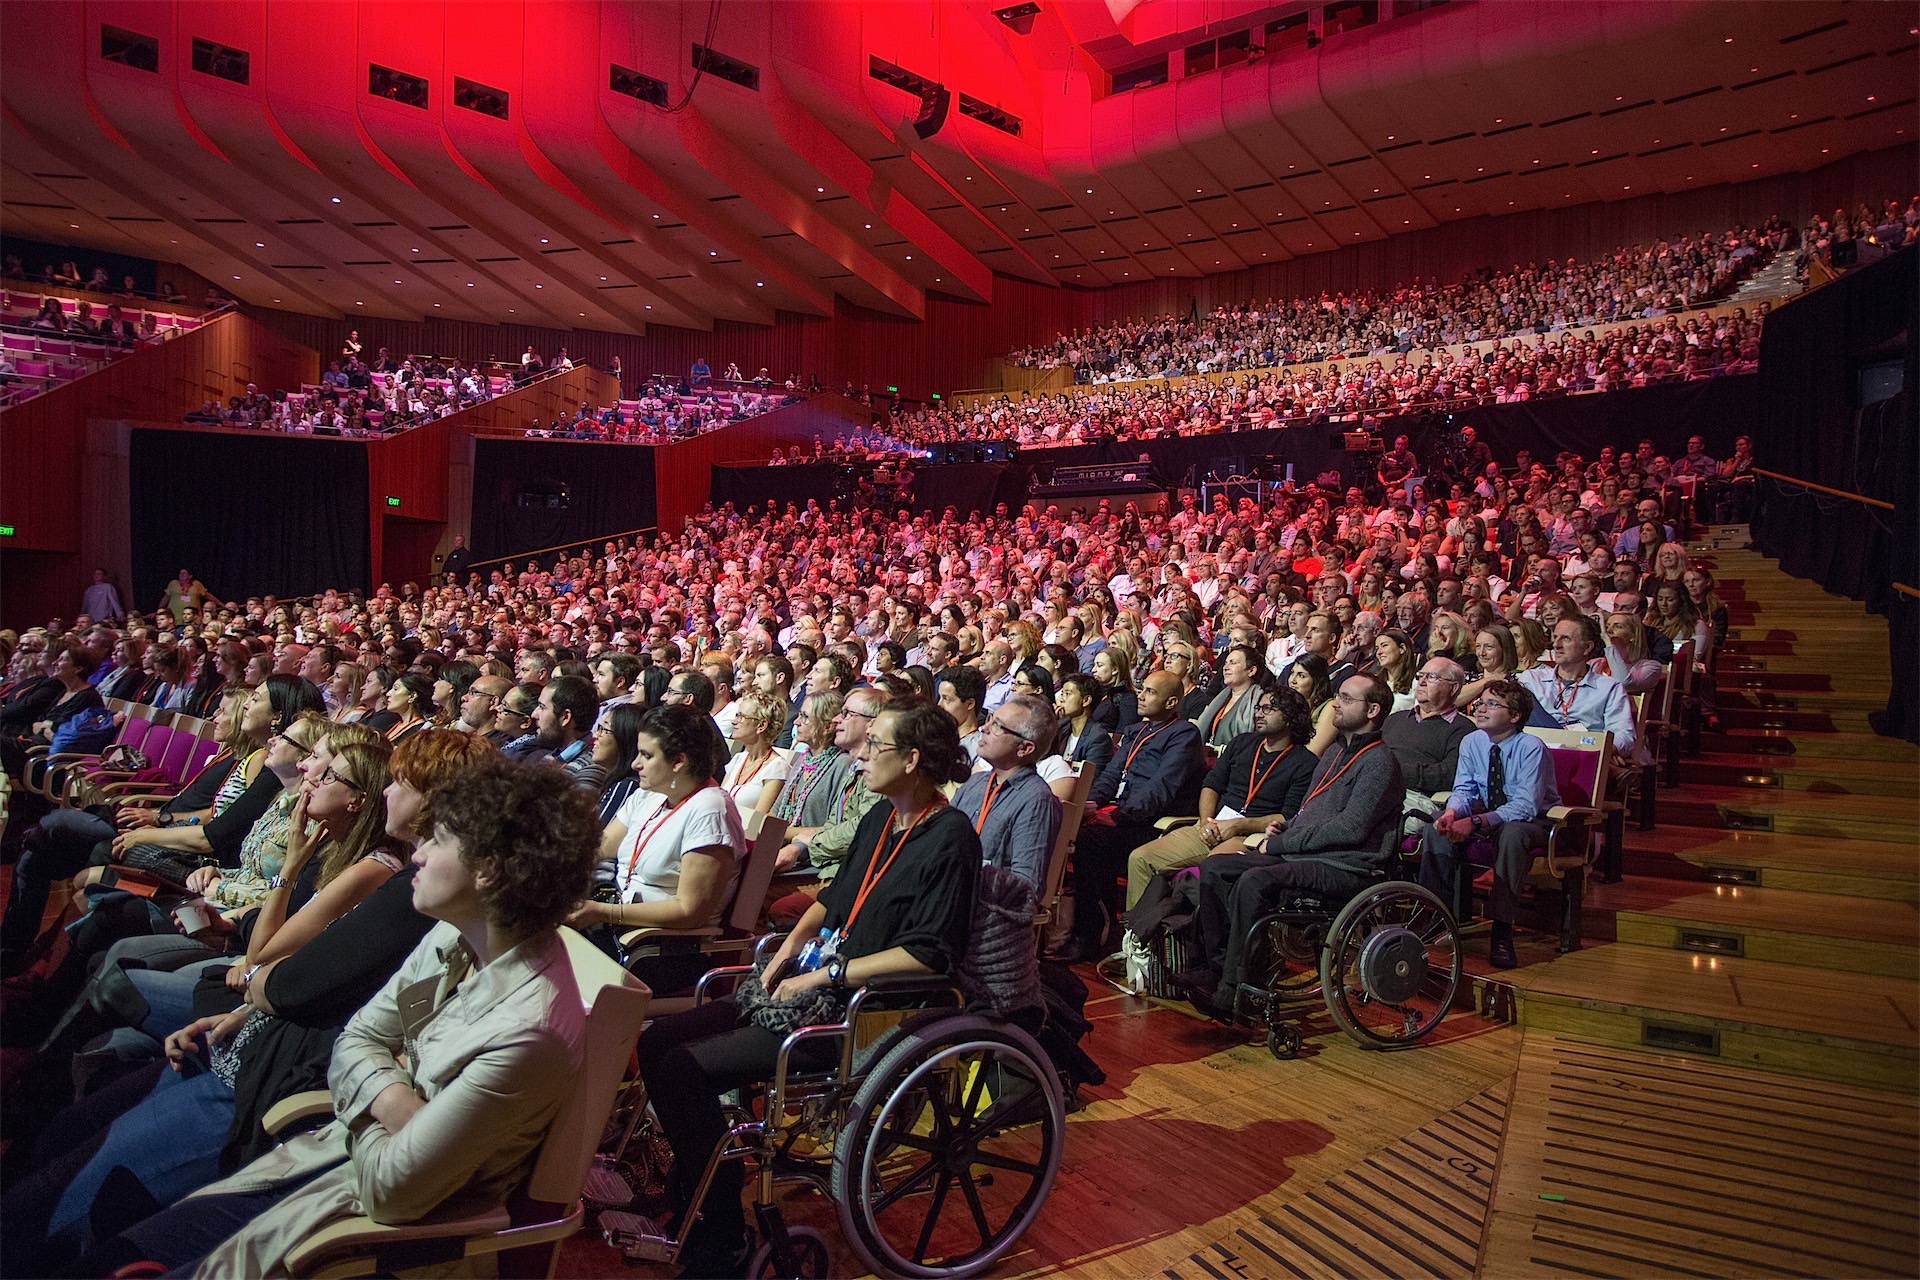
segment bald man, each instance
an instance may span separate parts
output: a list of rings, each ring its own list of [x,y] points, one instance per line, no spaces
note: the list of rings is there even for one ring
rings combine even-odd
[[[1153,824],[1164,816],[1196,814],[1205,765],[1203,740],[1197,727],[1178,715],[1184,689],[1179,676],[1160,670],[1147,678],[1138,695],[1139,720],[1124,731],[1113,756],[1093,784],[1074,853],[1075,933],[1059,958],[1072,962],[1106,955],[1109,927],[1117,943],[1120,894],[1119,879],[1131,851],[1158,836]]]

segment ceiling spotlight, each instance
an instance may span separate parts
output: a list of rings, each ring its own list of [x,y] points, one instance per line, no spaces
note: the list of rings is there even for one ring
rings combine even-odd
[[[436,302],[432,305],[436,308],[439,308],[443,304]]]
[[[414,253],[418,253],[420,250],[416,247],[410,249],[410,252]]]
[[[79,229],[79,224],[69,224],[72,229]]]
[[[231,278],[236,281],[241,280],[241,276],[235,275]]]
[[[912,260],[912,255],[910,254],[905,255],[905,260],[910,261]]]
[[[715,250],[709,250],[709,257],[717,257],[717,251]]]
[[[654,220],[658,220],[661,216],[658,212],[651,215]]]
[[[534,287],[537,289],[543,289],[545,285],[537,283]]]
[[[475,287],[475,283],[470,281],[466,283],[466,287],[471,288]]]
[[[264,242],[256,242],[256,248],[265,248]]]
[[[338,204],[342,203],[342,198],[337,196],[333,196],[330,201],[333,204]]]
[[[756,287],[764,287],[764,281],[755,281]]]
[[[396,285],[400,285],[404,282],[398,279],[397,279],[392,282]]]
[[[542,244],[546,244],[549,243],[548,238],[543,237],[538,241]]]
[[[816,193],[824,193],[824,187],[816,186]]]
[[[364,306],[364,302],[360,301],[356,301],[355,306]]]

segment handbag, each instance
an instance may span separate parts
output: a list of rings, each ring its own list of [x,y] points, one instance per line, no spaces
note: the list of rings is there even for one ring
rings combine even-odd
[[[107,748],[117,730],[112,714],[104,708],[91,708],[69,718],[57,727],[51,734],[50,754],[75,753],[92,754]]]
[[[735,1002],[750,1022],[766,1030],[783,1036],[801,1027],[837,1022],[844,1016],[844,999],[830,987],[818,988],[798,998],[784,1001],[776,999],[766,988],[763,978],[766,962],[761,962],[753,973],[741,981],[734,994]]]

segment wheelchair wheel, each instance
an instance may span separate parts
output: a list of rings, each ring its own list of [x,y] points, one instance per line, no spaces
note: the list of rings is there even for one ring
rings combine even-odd
[[[977,1275],[1006,1253],[1036,1217],[1058,1171],[1064,1134],[1064,1107],[1059,1081],[1043,1050],[1018,1027],[974,1015],[943,1013],[916,1020],[859,1083],[837,1140],[830,1187],[844,1233],[864,1263],[883,1276],[946,1277]]]
[[[1329,928],[1320,968],[1322,989],[1329,1010],[1337,1024],[1365,1048],[1399,1048],[1415,1043],[1437,1026],[1450,1007],[1462,977],[1462,948],[1453,918],[1439,898],[1415,883],[1389,882],[1367,888],[1344,907]]]
[[[776,1259],[773,1244],[764,1241],[751,1256],[746,1273],[750,1280],[829,1280],[831,1257],[826,1239],[817,1229],[804,1226],[791,1226],[787,1230],[791,1267],[782,1268]]]
[[[1318,962],[1324,943],[1325,923],[1297,924],[1271,919],[1265,929],[1265,951],[1263,957],[1267,989],[1281,1000],[1310,997],[1321,983]]]

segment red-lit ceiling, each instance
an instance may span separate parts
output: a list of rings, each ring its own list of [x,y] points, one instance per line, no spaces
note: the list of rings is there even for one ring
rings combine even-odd
[[[993,273],[1082,286],[1225,271],[1472,217],[1671,191],[1812,168],[1846,155],[1914,141],[1916,14],[1913,4],[1580,2],[1377,5],[1380,21],[1240,65],[1183,77],[1186,48],[1303,12],[1321,29],[1322,5],[1255,5],[1226,0],[1050,0],[1018,27],[994,17],[1011,0],[474,0],[0,0],[0,190],[8,232],[182,262],[250,302],[328,314],[468,318],[623,331],[832,311],[835,294],[878,311],[918,317],[929,292],[989,298]],[[920,100],[868,74],[875,57],[956,94],[943,128],[923,141],[911,126]],[[155,72],[103,58],[103,26],[155,39]],[[1172,83],[1111,95],[1108,76],[1163,53],[1176,63]],[[193,68],[196,38],[248,54],[245,86]],[[424,80],[424,110],[368,93],[370,64]],[[757,72],[757,89],[692,69],[691,48],[704,45]],[[672,111],[611,91],[614,63],[660,81]],[[505,120],[455,104],[456,77],[506,94]],[[1020,121],[1016,137],[961,112],[960,97]]]

